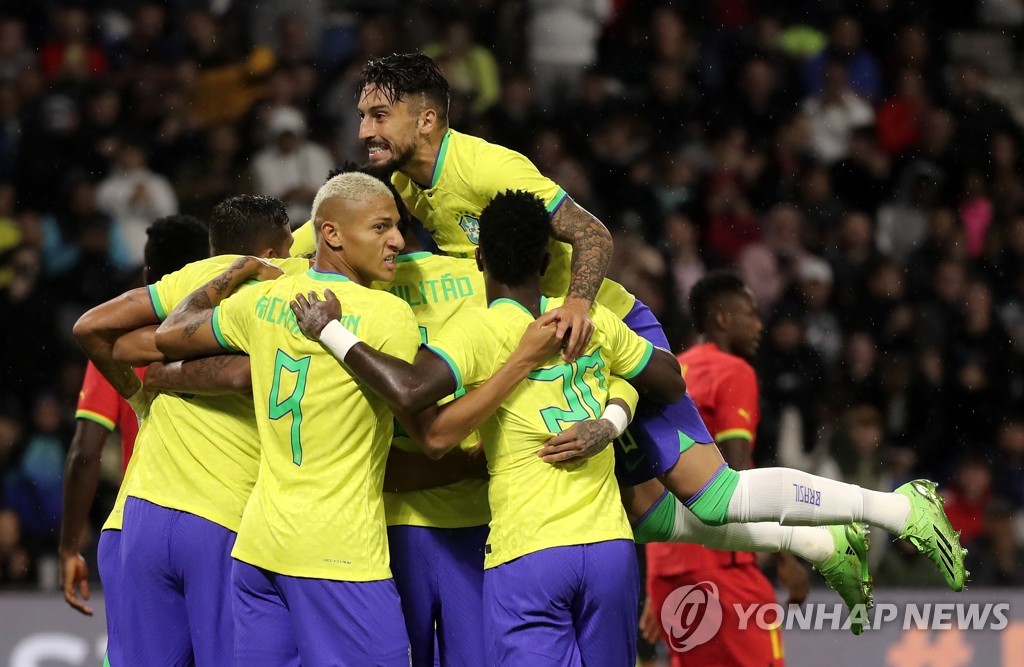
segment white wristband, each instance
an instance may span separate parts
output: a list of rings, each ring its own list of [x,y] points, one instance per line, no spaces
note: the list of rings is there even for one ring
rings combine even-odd
[[[343,326],[339,320],[332,320],[322,330],[320,336],[320,341],[338,360],[343,361],[351,348],[361,341],[358,337]]]
[[[629,418],[625,410],[620,406],[616,404],[608,404],[601,417],[614,425],[616,429],[616,438],[622,435],[629,423]]]

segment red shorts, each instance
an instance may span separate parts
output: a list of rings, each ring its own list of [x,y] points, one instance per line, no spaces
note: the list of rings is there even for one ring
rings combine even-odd
[[[746,628],[740,630],[741,616],[733,605],[770,604],[776,602],[775,592],[766,577],[754,564],[693,572],[667,577],[648,577],[648,595],[663,638],[669,646],[672,667],[678,667],[698,665],[712,667],[785,667],[781,628],[762,629],[755,620],[759,616],[755,613],[746,618]],[[711,582],[717,589],[722,611],[722,626],[709,641],[687,648],[683,653],[674,649],[661,618],[662,606],[673,591],[681,587],[694,585],[701,582]],[[767,613],[761,617],[771,623],[777,620],[774,613]]]

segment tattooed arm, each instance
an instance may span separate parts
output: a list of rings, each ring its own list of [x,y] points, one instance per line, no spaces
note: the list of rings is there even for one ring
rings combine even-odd
[[[169,359],[183,359],[207,356],[225,352],[217,338],[212,325],[213,309],[245,282],[252,279],[273,279],[283,274],[279,268],[253,257],[241,257],[223,272],[195,291],[178,304],[156,331],[155,340],[157,349]]]
[[[116,341],[123,335],[144,326],[159,324],[159,320],[151,302],[146,288],[138,288],[129,291],[88,311],[76,323],[73,330],[74,335],[86,354],[100,372],[123,397],[130,398],[142,387],[130,364],[115,361],[113,351]]]
[[[250,358],[246,355],[236,354],[227,354],[186,361],[179,361],[168,363],[153,363],[148,366],[145,376],[145,387],[155,392],[172,392],[205,395],[217,395],[247,393],[251,392]]]
[[[562,356],[567,361],[575,360],[582,354],[595,328],[587,315],[605,277],[611,258],[613,248],[611,235],[602,222],[577,204],[571,198],[567,197],[551,218],[553,238],[571,245],[572,251],[570,283],[564,305],[556,311],[561,315],[557,335],[561,340],[569,330],[569,337]]]

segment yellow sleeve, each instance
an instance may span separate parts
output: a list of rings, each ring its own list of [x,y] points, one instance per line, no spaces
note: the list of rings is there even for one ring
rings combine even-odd
[[[543,200],[549,213],[553,213],[563,202],[567,195],[555,182],[540,173],[536,166],[520,153],[489,143],[487,151],[480,152],[477,157],[473,184],[488,201],[497,194],[509,190],[523,190],[536,195]]]
[[[626,380],[614,375],[612,375],[609,381],[608,396],[608,403],[613,399],[617,398],[623,401],[629,406],[631,418],[635,416],[639,397],[637,390]]]
[[[601,304],[594,304],[591,313],[595,325],[603,331],[606,342],[606,350],[610,358],[609,367],[612,374],[627,379],[633,378],[645,369],[653,354],[654,346],[627,327],[622,321]]]
[[[191,265],[187,265],[181,269],[166,275],[158,281],[148,286],[149,295],[155,313],[160,321],[164,321],[170,312],[181,298],[182,291],[186,282],[192,284],[187,279],[187,274]],[[186,295],[192,292],[188,291]]]
[[[212,324],[215,336],[219,344],[227,350],[232,352],[241,351],[245,352],[252,349],[251,332],[256,309],[260,308],[260,301],[264,302],[264,309],[270,300],[262,290],[252,288],[236,292],[213,309]]]
[[[395,304],[392,315],[388,319],[388,335],[379,348],[380,351],[408,362],[412,363],[419,347],[421,339],[419,329],[411,308],[403,301],[394,296],[393,300]]]
[[[439,356],[448,366],[456,380],[456,391],[483,383],[489,376],[499,352],[500,343],[493,334],[487,327],[481,325],[481,314],[488,312],[481,309],[467,309],[448,320],[435,335],[431,333],[431,342],[425,346]]]
[[[315,236],[312,221],[307,221],[293,232],[293,244],[290,250],[290,256],[296,257],[313,254],[316,249]]]

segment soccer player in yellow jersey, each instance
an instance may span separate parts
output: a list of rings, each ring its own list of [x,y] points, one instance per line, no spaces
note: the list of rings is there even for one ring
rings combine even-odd
[[[490,516],[487,501],[487,480],[469,477],[446,484],[402,492],[385,492],[384,497],[392,569],[402,603],[406,627],[410,636],[412,666],[432,667],[435,663],[435,645],[441,666],[486,665],[481,627],[484,548]],[[474,261],[419,251],[399,255],[394,281],[379,286],[409,303],[419,327],[422,343],[428,343],[448,319],[461,310],[486,305],[483,278]],[[398,473],[402,469],[422,470],[430,463],[405,433],[397,429],[387,465],[389,473]],[[454,455],[466,463],[480,438],[474,433]],[[452,471],[467,470],[469,466],[447,464]],[[415,236],[406,234],[407,243],[415,244]]]
[[[225,299],[240,283],[275,271],[252,258],[240,260],[193,294],[173,312],[156,333],[157,346],[172,359],[233,350],[249,354],[261,449],[258,479],[242,516],[233,565],[236,664],[368,665],[409,665],[409,645],[398,596],[389,568],[382,491],[385,460],[392,437],[392,417],[386,404],[345,373],[322,347],[302,336],[287,303],[296,292],[333,288],[347,302],[347,313],[336,326],[399,358],[412,360],[421,339],[409,305],[391,294],[368,288],[373,280],[391,280],[402,243],[394,200],[384,183],[365,174],[345,173],[329,180],[314,199],[313,216],[317,231],[317,251],[313,267],[304,273],[258,284]]]
[[[634,334],[613,313],[598,305],[590,312],[596,327],[583,356],[570,364],[553,355],[512,392],[492,417],[462,424],[467,429],[479,426],[490,473],[488,495],[492,518],[485,552],[484,613],[485,652],[489,664],[508,665],[580,664],[625,665],[635,661],[638,577],[630,530],[614,479],[612,451],[606,450],[579,465],[562,468],[549,465],[537,455],[547,440],[567,425],[594,419],[608,443],[629,420],[622,404],[619,430],[603,418],[612,385],[627,377],[655,397],[667,401],[682,395],[684,387],[675,358]],[[556,311],[561,300],[542,297],[539,283],[548,258],[549,217],[541,201],[527,192],[499,194],[480,216],[481,240],[477,261],[483,269],[489,308],[465,308],[445,323],[411,365],[358,343],[343,349],[327,339],[324,323],[339,304],[330,294],[325,301],[298,296],[294,305],[303,331],[332,348],[347,367],[388,401],[416,439],[437,456],[458,444],[435,436],[436,424],[464,400],[410,414],[411,405],[466,386],[470,396],[511,353],[514,342],[535,318]]]
[[[67,455],[63,483],[63,499],[59,553],[61,564],[61,577],[65,598],[72,607],[90,616],[94,613],[85,603],[89,598],[89,569],[81,553],[81,544],[100,478],[101,452],[113,428],[119,428],[122,447],[122,471],[130,460],[139,426],[136,413],[106,380],[89,364],[79,397],[76,430]],[[192,216],[176,215],[156,220],[148,227],[144,256],[143,279],[148,286],[186,264],[209,256],[208,230]],[[97,568],[102,582],[107,631],[107,650],[109,663],[116,665],[124,664],[120,638],[120,606],[123,594],[120,573],[120,525],[115,529],[102,530],[97,545]],[[84,601],[77,600],[79,590]]]
[[[235,257],[215,257],[188,265],[147,287],[131,291],[91,310],[76,323],[75,332],[88,355],[123,396],[135,398],[138,412],[146,415],[114,510],[104,526],[104,532],[120,531],[122,589],[121,642],[124,657],[120,662],[111,654],[112,664],[230,664],[233,660],[233,628],[230,604],[230,553],[243,509],[255,480],[258,463],[258,440],[251,398],[238,394],[200,396],[200,389],[230,391],[233,374],[241,367],[247,374],[248,360],[237,355],[194,362],[178,367],[180,378],[172,385],[162,367],[150,367],[146,377],[147,390],[164,389],[149,405],[138,405],[142,390],[129,364],[114,358],[127,339],[140,338],[152,347],[153,328],[179,300],[220,272]],[[292,241],[283,204],[271,198],[244,195],[226,200],[214,208],[210,221],[210,246],[214,252],[244,251],[270,257],[285,257]],[[285,259],[281,264],[291,270],[308,269],[307,260]],[[142,364],[159,358],[131,359]]]
[[[573,248],[552,243],[553,263],[543,287],[548,295],[566,294],[563,323],[574,328],[564,358],[575,359],[591,330],[581,314],[595,298],[621,317],[628,327],[659,347],[669,347],[664,332],[648,308],[616,284],[603,280],[611,245],[602,223],[579,207],[521,154],[450,129],[447,124],[448,84],[431,59],[414,53],[371,60],[364,68],[358,98],[361,137],[374,167],[397,170],[392,180],[412,211],[431,233],[443,253],[468,256],[477,245],[479,213],[495,194],[510,188],[531,192],[543,201],[551,215],[552,240],[569,242]],[[623,499],[639,540],[678,540],[677,519],[688,513],[707,525],[775,521],[788,525],[830,525],[865,521],[910,539],[939,568],[952,590],[964,588],[963,550],[942,509],[933,484],[924,481],[902,487],[897,494],[881,494],[790,469],[773,468],[735,472],[725,464],[689,395],[669,404],[642,399],[635,420],[616,453],[616,477],[623,486]],[[863,561],[854,558],[846,562],[832,582],[849,605],[869,602],[869,582]],[[845,553],[846,543],[833,543],[834,554]]]

